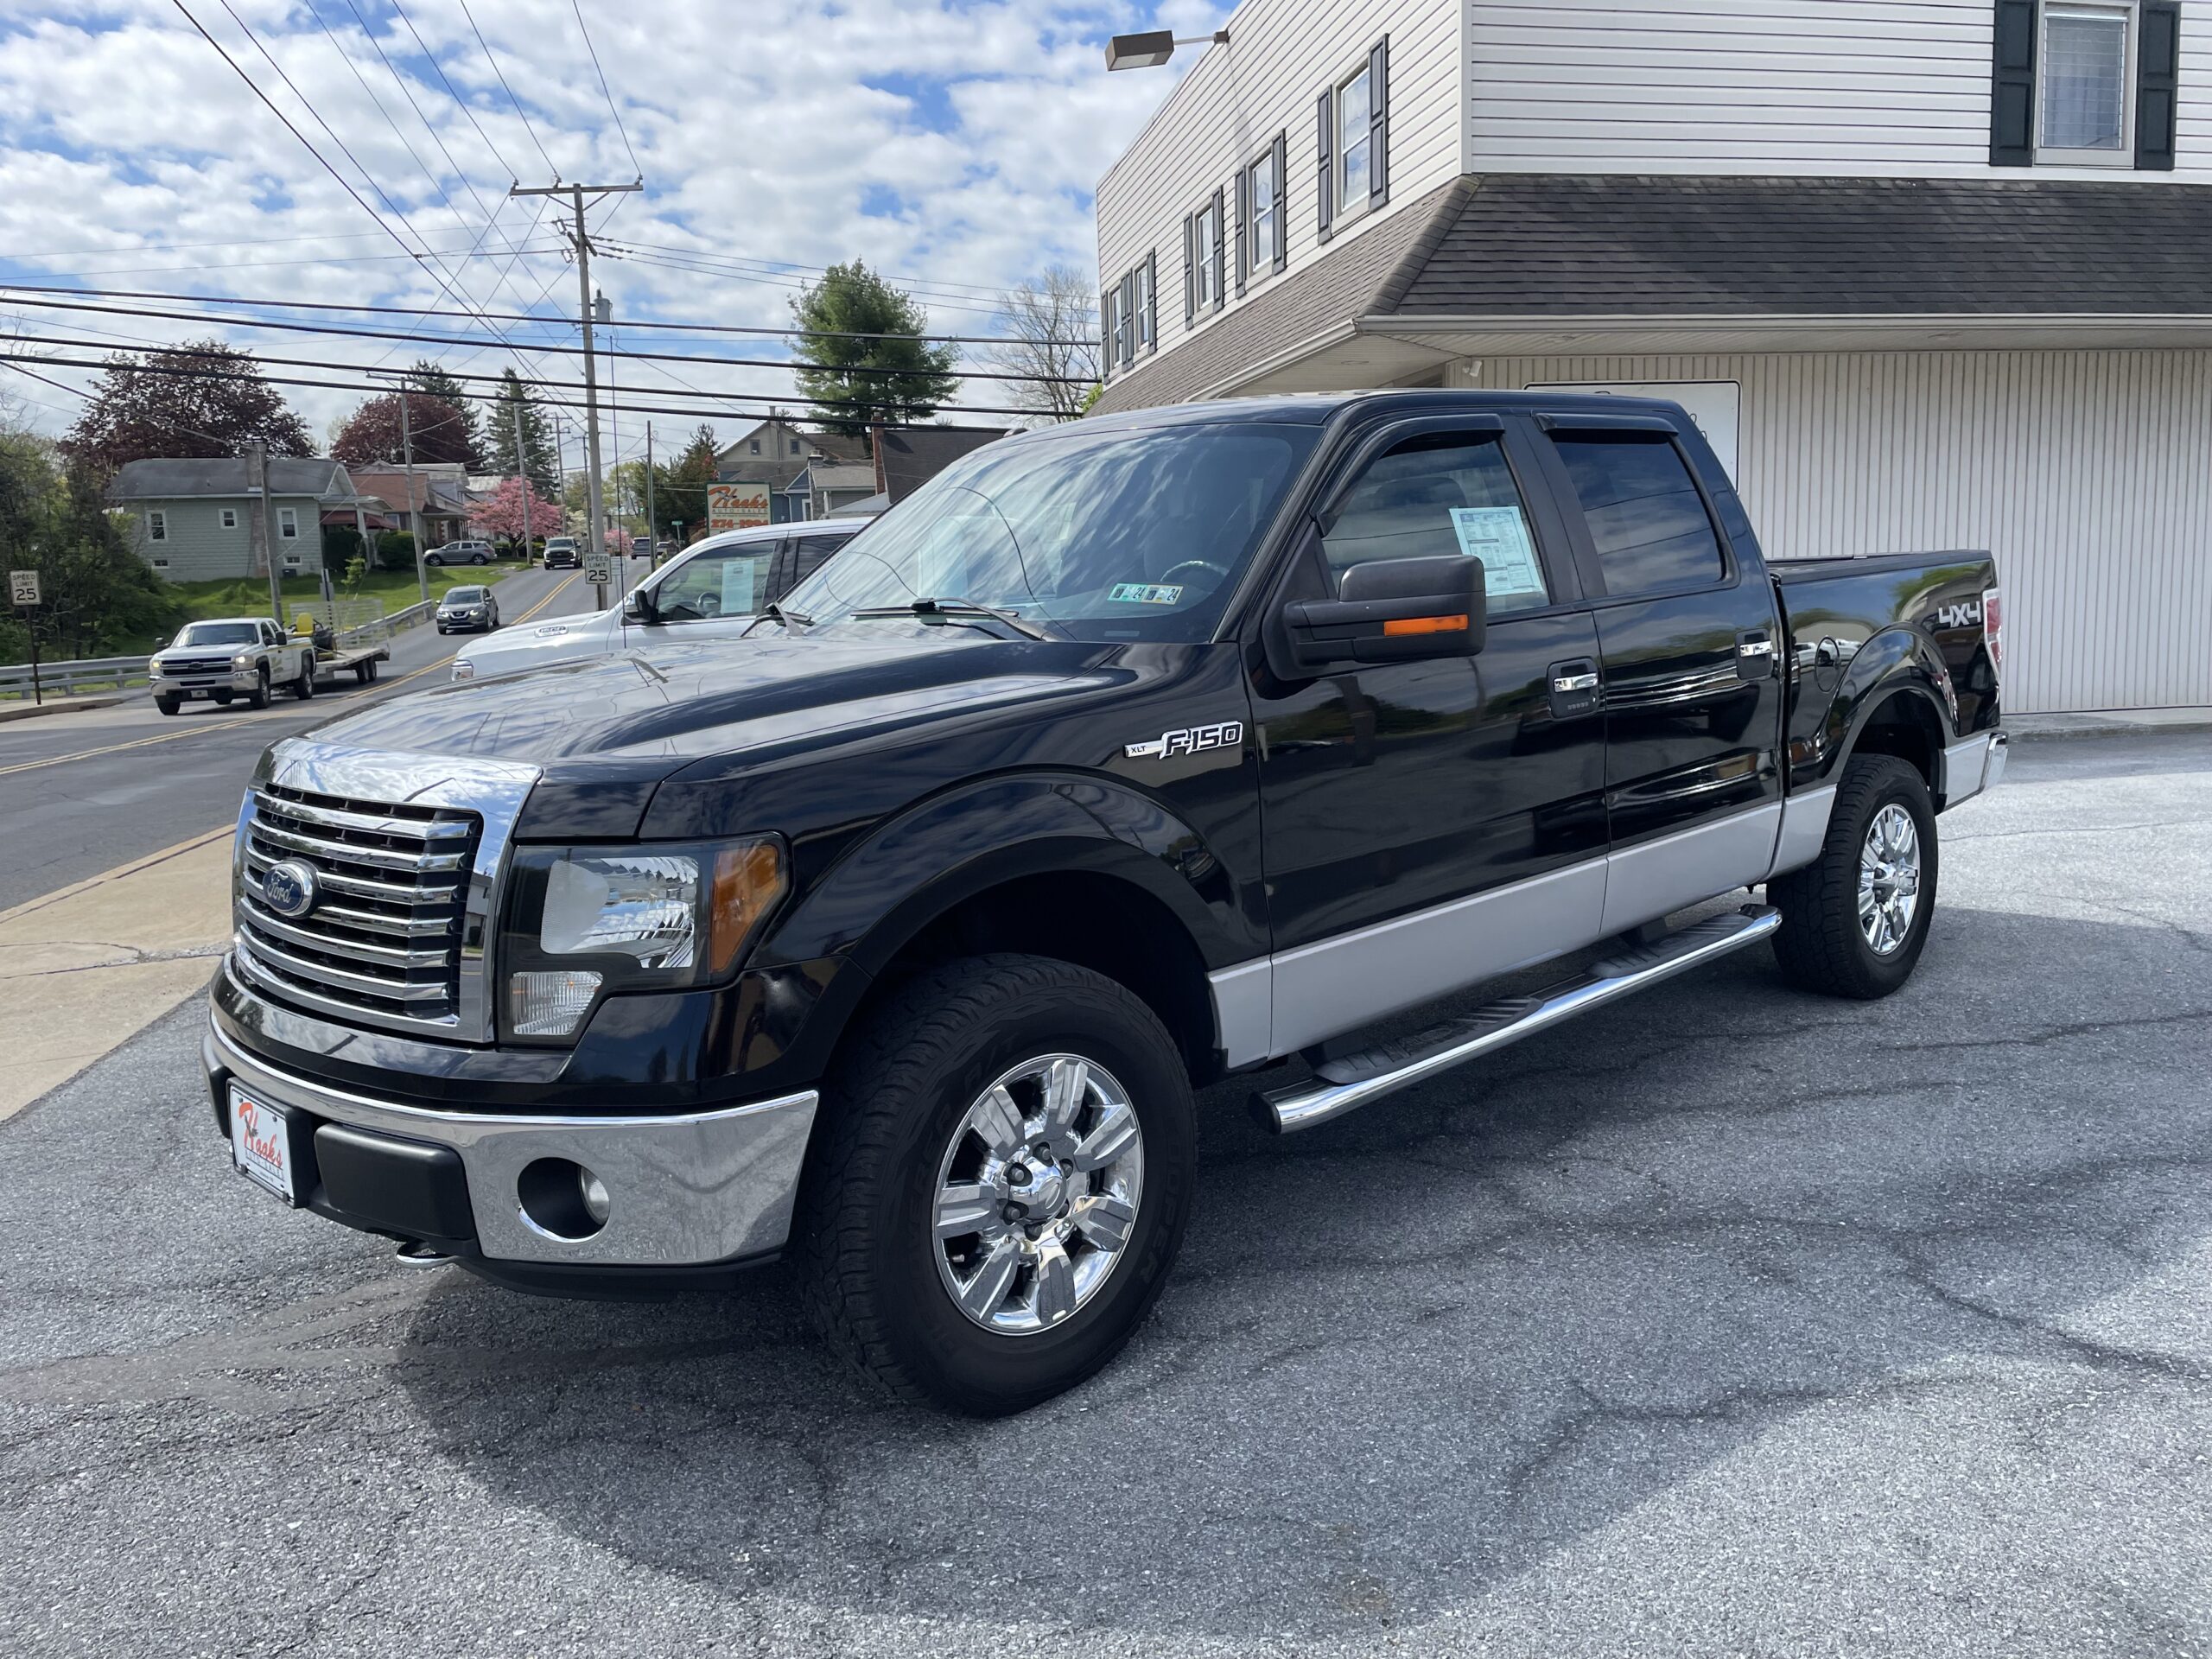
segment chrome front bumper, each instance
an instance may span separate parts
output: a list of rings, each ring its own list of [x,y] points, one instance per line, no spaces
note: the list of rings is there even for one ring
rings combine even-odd
[[[258,686],[258,674],[254,669],[222,675],[198,675],[188,677],[173,677],[166,675],[149,675],[149,690],[155,695],[215,690],[226,690],[238,692],[251,692]]]
[[[211,1027],[212,1059],[271,1104],[315,1119],[451,1148],[462,1160],[480,1251],[488,1261],[591,1267],[671,1268],[723,1262],[779,1249],[788,1236],[798,1185],[818,1096],[810,1090],[699,1115],[642,1118],[506,1116],[435,1111],[372,1099],[276,1070],[238,1047],[216,1024]],[[563,1158],[597,1173],[611,1199],[606,1224],[588,1239],[566,1239],[542,1230],[524,1213],[518,1191],[522,1171],[539,1158]]]

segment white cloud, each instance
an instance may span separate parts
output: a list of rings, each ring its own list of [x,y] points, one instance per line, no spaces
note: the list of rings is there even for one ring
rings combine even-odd
[[[831,262],[858,257],[912,285],[943,332],[987,333],[994,293],[1052,263],[1091,264],[1090,187],[1173,85],[1170,74],[1106,74],[1100,48],[1106,34],[1165,19],[1181,29],[1211,28],[1228,8],[1203,0],[1087,4],[1073,0],[749,0],[741,7],[654,0],[584,7],[630,143],[617,131],[572,13],[552,0],[472,0],[498,72],[457,5],[398,0],[436,62],[435,70],[390,0],[358,0],[377,41],[404,75],[419,117],[343,0],[231,0],[312,108],[302,107],[217,0],[187,0],[195,16],[393,227],[442,251],[447,278],[488,308],[574,311],[575,283],[543,203],[504,200],[510,177],[647,178],[650,194],[596,208],[594,276],[624,317],[785,327],[794,284]],[[453,304],[163,0],[0,0],[0,275],[16,280],[372,303]],[[232,337],[276,355],[404,364],[416,348],[240,329]],[[671,365],[696,385],[789,394],[779,371]],[[172,340],[207,331],[186,322],[89,317],[81,321],[137,340]],[[290,392],[314,429],[325,431],[355,395]],[[497,344],[443,354],[465,368],[495,373],[511,354]],[[630,362],[619,370],[623,390],[671,385],[660,370]],[[768,348],[720,340],[704,348],[723,355],[768,356]],[[50,312],[13,322],[18,332],[59,332]],[[320,123],[327,123],[383,192],[362,181]],[[544,358],[547,376],[573,373],[574,359]],[[667,344],[634,330],[624,345]],[[980,382],[969,402],[1001,402]],[[498,71],[528,107],[518,115]],[[624,417],[626,448],[643,420]]]

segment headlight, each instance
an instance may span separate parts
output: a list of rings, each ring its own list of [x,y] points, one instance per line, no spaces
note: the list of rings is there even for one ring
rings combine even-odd
[[[517,853],[500,969],[506,980],[505,1032],[516,1039],[561,1039],[573,1036],[604,991],[688,987],[709,982],[728,974],[786,887],[785,857],[779,839],[766,837],[716,846],[653,844],[606,849],[521,849]]]
[[[251,652],[242,652],[233,655],[232,664],[234,669],[244,670],[252,668],[255,664],[255,658]]]

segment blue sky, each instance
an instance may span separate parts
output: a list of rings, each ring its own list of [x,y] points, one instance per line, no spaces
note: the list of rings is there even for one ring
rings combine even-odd
[[[1214,0],[588,0],[582,7],[607,92],[567,0],[0,0],[0,282],[574,315],[575,270],[537,200],[509,200],[507,185],[644,175],[644,194],[611,200],[594,213],[594,276],[620,318],[784,327],[798,287],[829,263],[859,257],[910,286],[942,332],[989,333],[998,294],[1051,264],[1093,271],[1090,187],[1169,91],[1173,70],[1108,75],[1101,48],[1108,34],[1163,24],[1207,30],[1229,10]],[[0,295],[0,328],[64,359],[203,334],[205,324],[41,310]],[[574,344],[574,327],[356,318],[355,325],[437,328],[473,342],[429,352],[458,371],[558,376],[575,361],[527,353],[531,342]],[[331,359],[359,374],[421,353],[402,342],[332,341],[248,326],[221,332],[269,355]],[[623,365],[640,401],[683,380],[721,391],[788,391],[778,370]],[[16,419],[58,431],[79,401],[0,369]],[[292,391],[319,435],[359,394]],[[772,342],[690,342],[699,351],[756,358],[780,354]],[[300,131],[292,134],[227,64],[217,44]],[[643,419],[625,420],[621,449],[641,443]],[[41,369],[80,387],[87,372]]]

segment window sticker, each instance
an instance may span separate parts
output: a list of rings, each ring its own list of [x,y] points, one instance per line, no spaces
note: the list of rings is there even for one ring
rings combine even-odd
[[[1535,597],[1548,599],[1548,591],[1525,518],[1519,506],[1451,509],[1452,524],[1463,553],[1484,561],[1486,594],[1492,600]]]
[[[1179,602],[1185,589],[1179,585],[1152,585],[1135,583],[1116,584],[1109,592],[1109,602],[1163,605],[1174,605]]]
[[[721,613],[724,615],[748,614],[753,612],[756,579],[762,561],[747,557],[734,557],[723,560],[721,573]]]

